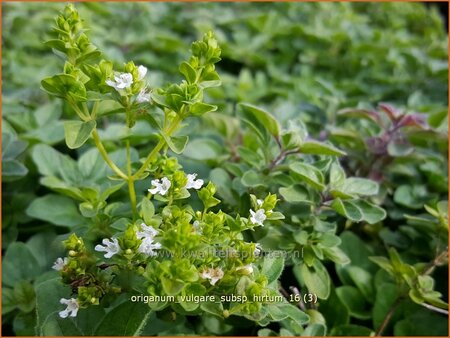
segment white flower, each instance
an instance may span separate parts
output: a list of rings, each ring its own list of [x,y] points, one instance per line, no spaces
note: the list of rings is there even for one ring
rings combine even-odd
[[[158,231],[151,226],[147,226],[145,223],[141,223],[141,227],[142,231],[140,231],[136,232],[137,237],[138,239],[147,238],[153,239],[158,233]]]
[[[202,179],[200,179],[196,180],[197,174],[195,173],[193,174],[188,174],[187,177],[188,182],[187,183],[185,187],[187,189],[193,188],[198,190],[199,189],[200,189],[204,182]]]
[[[62,318],[67,318],[68,316],[72,317],[76,317],[79,309],[79,305],[76,299],[73,298],[69,299],[61,298],[60,301],[61,304],[67,305],[66,309],[64,310],[59,312],[59,316]]]
[[[202,229],[200,225],[200,222],[197,220],[193,222],[193,226],[195,230],[196,233],[201,234],[202,234]]]
[[[106,84],[116,89],[117,90],[128,88],[132,85],[133,81],[133,79],[132,74],[128,73],[119,73],[113,77],[115,81],[110,80],[106,80]]]
[[[138,68],[138,80],[142,80],[145,76],[147,72],[147,68],[144,66],[140,65]]]
[[[145,87],[144,89],[141,90],[136,98],[136,102],[139,103],[150,102],[151,100],[150,93],[146,91]]]
[[[258,206],[262,206],[263,202],[264,201],[260,199],[256,199],[258,200],[256,201]]]
[[[254,256],[259,256],[261,254],[262,248],[260,243],[256,243],[256,245],[254,251]]]
[[[57,258],[57,259],[52,267],[54,270],[59,271],[63,269],[64,267],[68,262],[68,258],[66,257],[62,258]]]
[[[244,274],[248,275],[253,273],[253,268],[252,264],[250,264],[236,268],[236,271],[238,271],[242,270]]]
[[[164,195],[167,193],[171,186],[171,182],[170,181],[167,177],[163,177],[161,180],[161,183],[159,179],[153,180],[151,182],[152,186],[154,186],[154,188],[152,189],[148,189],[149,192],[154,195],[155,194],[159,193],[160,195]]]
[[[201,274],[201,278],[206,279],[208,279],[210,284],[213,285],[215,285],[219,279],[223,278],[224,274],[223,270],[220,268],[207,268],[209,269],[205,269]]]
[[[101,252],[105,252],[107,253],[103,256],[106,258],[110,258],[114,255],[118,253],[120,251],[120,247],[117,239],[112,237],[112,241],[106,238],[102,240],[103,246],[99,244],[94,247],[95,251]]]
[[[144,237],[140,246],[139,247],[138,251],[146,255],[151,256],[155,256],[158,254],[153,250],[156,250],[161,249],[162,245],[161,244],[157,242],[155,243],[153,238],[149,237]]]
[[[250,214],[251,214],[250,220],[252,224],[257,224],[261,226],[264,226],[263,223],[266,218],[265,211],[264,209],[260,209],[256,211],[250,210]]]

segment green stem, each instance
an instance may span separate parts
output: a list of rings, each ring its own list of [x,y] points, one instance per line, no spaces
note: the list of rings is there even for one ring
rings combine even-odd
[[[92,119],[96,119],[97,115],[98,105],[99,105],[99,101],[95,101],[95,102],[92,109],[91,114]]]
[[[116,174],[120,177],[125,180],[128,180],[128,178],[116,165],[110,158],[107,153],[107,152],[102,143],[99,137],[98,133],[96,129],[94,129],[92,133],[93,138],[94,142],[100,153],[105,161]]]
[[[83,102],[82,105],[84,113],[86,116],[90,116],[89,110],[86,102]]]
[[[396,298],[396,299],[385,316],[383,320],[383,321],[378,329],[375,334],[375,336],[381,336],[389,323],[395,311],[403,299],[400,295],[399,297]]]
[[[160,151],[164,146],[166,142],[164,138],[161,138],[159,141],[147,157],[145,161],[138,171],[131,178],[135,179],[139,177],[145,170],[149,165],[154,158]],[[179,115],[177,115],[170,126],[166,131],[165,133],[167,137],[170,137],[171,135],[178,126],[181,121],[181,119]]]
[[[127,181],[128,185],[130,199],[133,215],[135,218],[137,215],[137,211],[136,194],[134,185],[134,181],[131,170],[131,164],[130,147],[130,143],[128,139],[126,142],[127,166],[127,169],[128,177]]]
[[[83,120],[85,122],[90,120],[89,114],[87,115],[82,111],[80,109],[77,104],[78,103],[73,102],[69,100],[67,101],[75,111],[82,121]]]

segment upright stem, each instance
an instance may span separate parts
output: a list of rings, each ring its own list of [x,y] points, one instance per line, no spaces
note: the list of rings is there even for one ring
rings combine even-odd
[[[381,336],[386,327],[389,323],[394,313],[398,306],[401,302],[403,298],[402,297],[398,297],[394,302],[390,308],[384,319],[382,323],[378,329],[375,335],[376,336]]]
[[[132,175],[131,168],[130,144],[129,140],[128,139],[126,142],[127,168],[128,178],[127,180],[130,199],[132,210],[133,216],[136,217],[137,215],[137,209],[136,196],[134,184],[134,179]]]
[[[92,133],[93,138],[94,142],[100,153],[105,161],[116,174],[120,177],[125,180],[128,180],[128,178],[117,166],[110,158],[107,153],[99,137],[98,133],[96,129],[94,129]]]
[[[132,178],[135,179],[139,177],[145,170],[149,165],[154,158],[160,151],[166,143],[165,139],[163,138],[162,137],[147,157],[145,161],[138,171],[134,174]],[[170,138],[171,135],[178,126],[181,121],[181,118],[178,114],[174,119],[171,125],[169,126],[165,132],[166,136]]]

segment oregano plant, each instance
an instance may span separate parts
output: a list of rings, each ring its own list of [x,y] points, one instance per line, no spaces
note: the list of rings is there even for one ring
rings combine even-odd
[[[252,194],[252,204],[245,215],[231,215],[220,210],[220,199],[215,197],[216,187],[211,181],[207,184],[195,173],[185,173],[176,158],[169,156],[168,149],[177,155],[182,153],[189,138],[179,134],[189,119],[216,110],[216,106],[203,102],[205,90],[221,84],[214,65],[220,61],[221,49],[211,32],[191,45],[191,57],[178,68],[185,79],[179,84],[170,84],[163,88],[151,88],[146,80],[147,68],[143,65],[136,66],[132,61],[117,70],[109,60],[99,59],[102,53],[89,41],[82,21],[73,5],[68,5],[57,18],[54,30],[56,38],[47,42],[65,61],[63,73],[42,79],[42,88],[52,95],[63,99],[74,113],[75,119],[64,122],[65,141],[68,148],[77,149],[92,141],[112,173],[102,184],[67,186],[54,176],[45,177],[44,182],[49,188],[80,201],[79,208],[87,224],[78,234],[72,233],[63,243],[67,254],[54,262],[53,269],[59,272],[70,296],[60,299],[58,318],[53,313],[53,320],[75,318],[86,309],[96,306],[106,307],[117,298],[127,294],[129,300],[148,304],[148,308],[137,315],[142,321],[133,334],[139,334],[146,324],[150,312],[160,313],[172,310],[173,314],[188,315],[212,314],[219,317],[242,316],[265,325],[280,318],[278,312],[284,313],[301,324],[307,323],[308,317],[280,295],[276,282],[283,268],[283,256],[261,259],[262,249],[259,243],[246,241],[243,233],[285,217],[275,210],[278,198],[270,193],[258,197]],[[120,166],[109,154],[98,129],[104,116],[126,124],[126,137],[116,141],[124,143],[125,151]],[[133,128],[139,119],[147,120],[154,129],[155,143],[144,157],[136,161],[131,158]],[[127,184],[129,203],[110,203],[111,197]],[[98,329],[100,335],[109,321],[115,320],[113,311],[105,315]],[[136,191],[135,182],[143,180],[147,182],[147,191]],[[44,322],[38,329],[43,333],[47,327]],[[191,194],[195,191],[197,196],[193,203]]]
[[[83,3],[5,3],[3,7],[2,178],[2,331],[5,335],[44,336],[382,336],[447,335],[448,323],[448,45],[441,19],[434,7],[416,3],[245,3]]]

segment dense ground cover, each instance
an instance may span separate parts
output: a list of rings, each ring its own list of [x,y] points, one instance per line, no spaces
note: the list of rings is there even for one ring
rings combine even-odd
[[[420,4],[398,3],[143,3],[77,4],[76,9],[61,4],[3,3],[2,182],[2,313],[4,334],[29,335],[161,335],[189,334],[213,335],[447,335],[448,253],[448,123],[448,86],[447,37],[437,12]],[[145,303],[143,296],[175,297],[175,301],[155,300]],[[195,295],[200,303],[180,298]],[[216,303],[206,297],[220,297]]]

